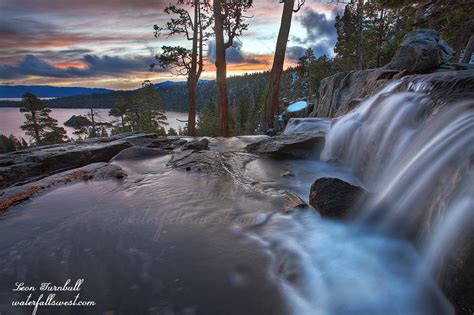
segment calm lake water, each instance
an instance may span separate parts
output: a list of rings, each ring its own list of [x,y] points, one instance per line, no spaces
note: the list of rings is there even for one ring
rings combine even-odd
[[[19,111],[19,108],[0,108],[0,134],[8,135],[12,134],[17,137],[25,137],[25,140],[31,140],[26,138],[24,131],[19,128],[25,120],[24,114]],[[51,116],[57,120],[58,120],[59,125],[65,127],[66,130],[69,137],[72,137],[74,129],[69,127],[64,126],[64,122],[68,120],[73,115],[85,115],[91,110],[85,109],[52,109]],[[176,119],[187,120],[187,113],[173,112],[166,112],[169,125],[166,127],[167,131],[171,127],[177,130],[180,126],[184,127],[185,124]],[[112,122],[118,120],[114,117],[108,116],[109,109],[94,109],[98,114],[96,119],[100,122]]]

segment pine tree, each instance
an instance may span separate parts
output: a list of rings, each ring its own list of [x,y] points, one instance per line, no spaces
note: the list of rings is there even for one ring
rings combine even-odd
[[[298,12],[304,4],[306,0],[281,0],[280,2],[284,4],[276,47],[269,83],[268,99],[265,102],[264,115],[262,123],[263,130],[266,130],[272,126],[274,116],[278,114],[280,105],[280,94],[281,80],[285,58],[286,51],[291,25],[293,13]]]
[[[142,88],[137,91],[134,96],[129,99],[124,121],[128,123],[132,131],[139,132],[150,132],[154,133],[161,132],[161,128],[166,125],[168,125],[165,113],[160,104],[160,100],[158,92],[150,81],[148,79],[142,83]]]
[[[162,35],[163,31],[166,31],[166,36],[182,35],[188,40],[192,42],[192,47],[190,50],[180,46],[162,46],[163,53],[156,57],[161,67],[169,69],[179,75],[185,75],[187,78],[187,83],[189,107],[188,114],[188,130],[191,136],[195,136],[196,102],[196,91],[200,77],[204,67],[203,56],[203,47],[209,36],[206,30],[212,23],[212,17],[210,14],[210,5],[208,1],[193,0],[187,1],[186,5],[190,6],[193,12],[190,14],[184,6],[184,1],[177,1],[182,6],[170,5],[165,8],[165,13],[176,15],[166,25],[164,28],[154,25],[155,37]]]
[[[217,112],[217,106],[213,100],[209,100],[209,101],[202,109],[199,115],[197,125],[197,136],[204,136],[215,137],[219,135],[218,117]]]
[[[23,138],[19,139],[12,135],[8,136],[8,137],[2,134],[0,134],[0,153],[6,153],[15,151],[25,149],[29,146]]]
[[[178,134],[176,130],[174,128],[170,127],[167,134],[169,136],[177,136]]]
[[[131,132],[132,128],[130,124],[130,120],[127,114],[130,110],[133,104],[131,95],[126,97],[121,97],[116,101],[114,105],[109,112],[109,116],[118,117],[120,120],[118,124],[114,125],[112,130],[112,134],[117,134],[127,132]]]
[[[337,33],[337,42],[334,51],[337,54],[336,59],[338,65],[341,70],[351,70],[357,68],[357,58],[356,54],[357,48],[357,36],[355,30],[357,26],[357,14],[355,5],[353,3],[346,5],[342,16],[338,15],[335,19],[335,26]]]
[[[51,110],[44,107],[43,102],[34,95],[30,93],[23,94],[22,106],[19,110],[24,113],[26,120],[20,129],[24,130],[26,135],[32,137],[37,145],[46,144],[62,143],[67,140],[66,132],[64,128],[58,126],[58,121],[50,116]]]

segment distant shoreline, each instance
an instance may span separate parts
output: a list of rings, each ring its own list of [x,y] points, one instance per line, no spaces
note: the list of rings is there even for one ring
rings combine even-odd
[[[0,101],[0,108],[20,108],[21,106],[21,101]],[[46,108],[61,109],[90,109],[90,107],[79,107],[81,106],[73,107],[53,106],[49,106],[45,105]],[[93,109],[111,109],[111,107],[93,107]]]
[[[21,106],[21,101],[0,101],[0,109],[3,108],[20,108]],[[46,102],[45,106],[46,108],[55,109],[90,109],[91,107],[81,106],[70,107],[58,106],[49,106]],[[171,109],[171,110],[166,109],[164,110],[168,112],[187,113],[187,111],[183,111]],[[105,107],[92,107],[93,109],[110,109],[113,107],[109,107],[103,106]]]

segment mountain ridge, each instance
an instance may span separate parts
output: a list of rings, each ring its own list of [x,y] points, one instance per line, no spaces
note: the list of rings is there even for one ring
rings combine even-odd
[[[42,98],[58,98],[81,95],[104,94],[115,92],[124,91],[126,90],[116,90],[101,88],[73,87],[60,87],[48,85],[0,85],[0,98],[21,98],[24,93],[31,93]],[[157,89],[175,85],[180,86],[187,85],[186,81],[168,81],[170,80],[154,84]],[[200,80],[199,84],[212,82],[207,80]]]

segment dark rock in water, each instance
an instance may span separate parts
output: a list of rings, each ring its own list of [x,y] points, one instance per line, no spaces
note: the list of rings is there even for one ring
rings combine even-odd
[[[394,70],[407,70],[413,73],[424,73],[440,65],[449,61],[453,55],[453,51],[444,40],[441,39],[439,33],[431,29],[420,29],[411,32],[406,35],[403,41],[400,45],[391,61],[386,67],[387,69]]]
[[[290,157],[303,158],[308,158],[317,154],[324,144],[325,135],[322,133],[297,133],[299,134],[283,135],[266,138],[254,143],[249,144],[246,148],[248,152],[256,154],[269,155],[282,158]]]
[[[79,116],[73,115],[72,117],[65,122],[64,123],[65,126],[70,127],[77,129],[84,127],[87,127],[92,125],[92,123],[86,116],[78,115]]]
[[[209,150],[209,140],[205,138],[203,138],[203,139],[195,141],[188,142],[182,146],[182,150],[189,150],[198,151]]]
[[[464,228],[459,228],[456,232],[458,234],[441,260],[440,265],[435,268],[434,273],[441,288],[446,296],[456,309],[456,314],[467,315],[474,314],[474,285],[473,281],[474,277],[474,217],[472,215],[462,219]]]
[[[90,164],[81,169],[89,174],[89,179],[99,180],[116,179],[122,179],[128,176],[126,172],[120,167],[116,165],[105,163],[96,163]]]
[[[309,202],[322,216],[331,217],[345,217],[351,209],[363,194],[367,193],[367,191],[359,186],[355,186],[337,178],[318,178],[313,184],[310,191]]]

